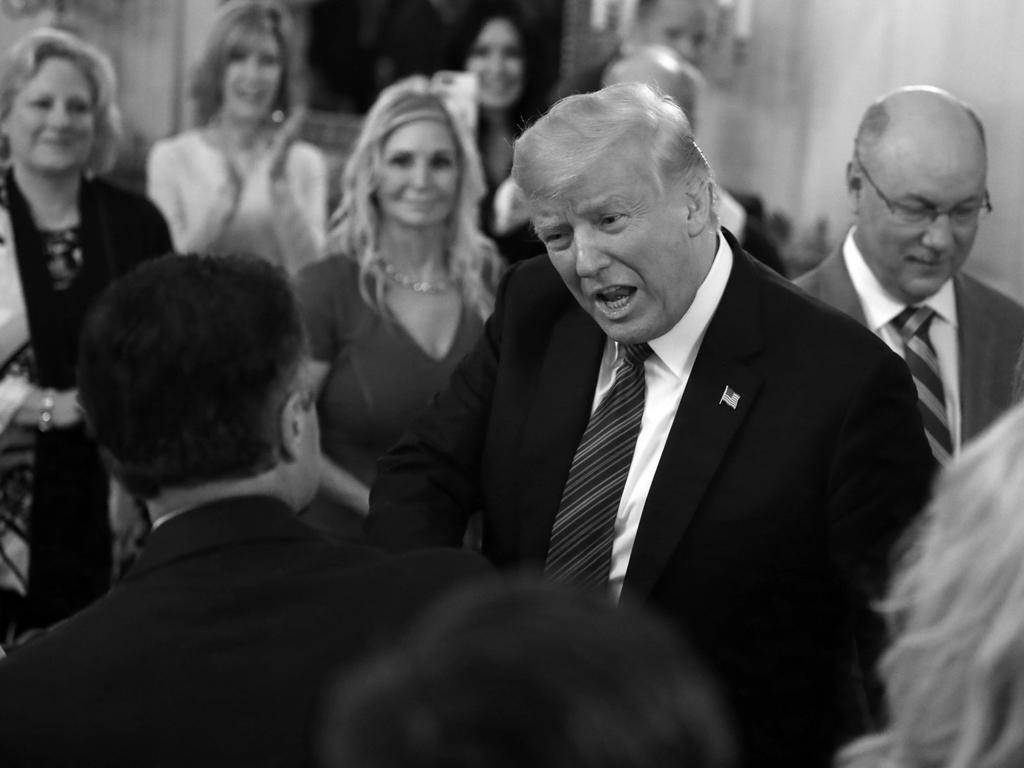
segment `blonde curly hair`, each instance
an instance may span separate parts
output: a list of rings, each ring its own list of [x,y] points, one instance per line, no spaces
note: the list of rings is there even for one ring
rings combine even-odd
[[[493,243],[479,228],[479,206],[486,190],[480,159],[468,128],[458,120],[426,76],[411,76],[384,89],[366,116],[362,129],[344,169],[341,182],[342,199],[331,220],[329,243],[332,250],[339,251],[358,263],[360,292],[366,302],[384,316],[389,315],[383,300],[384,286],[383,262],[378,252],[378,237],[382,218],[376,198],[384,145],[395,129],[416,119],[437,119],[448,127],[456,143],[459,165],[459,183],[455,205],[448,224],[447,267],[466,304],[485,319],[493,309],[495,284],[500,270],[500,261]]]
[[[895,636],[879,667],[885,684],[890,721],[886,731],[857,740],[840,752],[838,765],[850,768],[890,766],[904,768],[1014,768],[1024,763],[1024,608],[1024,403],[1013,408],[974,442],[939,477],[934,496],[909,547],[883,607]]]

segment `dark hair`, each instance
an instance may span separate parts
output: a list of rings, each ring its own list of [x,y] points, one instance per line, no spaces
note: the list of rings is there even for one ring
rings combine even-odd
[[[462,13],[448,37],[445,54],[445,65],[448,69],[463,70],[470,51],[483,28],[494,19],[507,19],[516,30],[520,38],[524,67],[524,87],[519,100],[511,109],[512,129],[517,136],[526,125],[541,114],[547,106],[547,95],[551,85],[547,65],[546,41],[538,34],[535,21],[516,0],[473,0]],[[486,121],[479,120],[478,127],[482,129]]]
[[[152,499],[163,487],[186,487],[217,479],[247,477],[272,467],[278,457],[277,414],[306,351],[302,322],[288,280],[279,269],[252,257],[167,256],[144,263],[110,285],[89,312],[81,337],[78,370],[79,397],[91,429],[112,472],[134,496]]]
[[[704,768],[732,765],[733,742],[714,688],[682,639],[656,618],[636,608],[614,606],[604,597],[578,594],[548,584],[488,582],[457,593],[435,607],[400,646],[377,655],[341,679],[320,728],[319,750],[324,768],[358,765],[362,768],[564,768],[660,768],[665,765]]]

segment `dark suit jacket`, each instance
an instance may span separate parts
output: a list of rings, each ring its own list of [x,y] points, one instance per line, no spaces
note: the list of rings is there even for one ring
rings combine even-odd
[[[1024,308],[1010,298],[962,272],[953,277],[958,319],[959,375],[962,443],[975,437],[1012,404],[1014,369],[1024,337]],[[862,324],[867,324],[862,307],[840,251],[837,251],[815,269],[797,279],[796,283],[807,292],[846,313]]]
[[[749,765],[825,766],[842,726],[837,710],[853,615],[884,576],[892,542],[923,503],[933,464],[916,408],[916,394],[905,365],[881,341],[845,317],[813,301],[739,250],[730,238],[736,258],[724,295],[708,328],[646,502],[624,584],[624,598],[652,603],[684,626],[721,680],[738,719]],[[397,548],[460,542],[468,514],[483,508],[483,552],[500,566],[542,565],[569,465],[588,418],[605,336],[571,297],[547,259],[533,259],[511,269],[499,291],[496,310],[477,349],[458,367],[450,386],[379,465],[379,476],[371,495],[370,536]],[[719,402],[727,385],[741,397],[735,410]]]
[[[425,603],[456,582],[488,571],[482,559],[469,553],[445,551],[395,558],[366,547],[340,547],[327,542],[291,516],[286,506],[270,498],[248,497],[215,503],[174,518],[153,532],[138,562],[107,597],[0,662],[0,764],[7,768],[23,766],[289,766],[309,764],[309,738],[317,696],[332,671],[402,628]]]

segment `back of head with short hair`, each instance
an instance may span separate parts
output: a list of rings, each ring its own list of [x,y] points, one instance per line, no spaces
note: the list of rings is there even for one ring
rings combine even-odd
[[[673,48],[659,44],[645,44],[634,48],[607,67],[603,79],[603,84],[631,82],[641,82],[655,87],[664,94],[673,98],[686,114],[692,129],[696,128],[696,114],[700,93],[705,86],[705,78],[695,66],[681,57]]]
[[[648,84],[632,82],[610,85],[596,92],[569,96],[562,99],[525,131],[515,144],[512,177],[529,201],[551,201],[563,196],[590,174],[600,173],[601,164],[613,153],[642,147],[642,156],[649,159],[649,166],[638,169],[659,193],[679,183],[693,188],[706,183],[715,189],[711,168],[694,139],[692,128],[685,114],[676,102]],[[713,206],[711,223],[718,223]]]
[[[277,412],[306,353],[303,325],[288,280],[280,270],[254,258],[170,255],[144,263],[112,284],[97,301],[87,317],[81,339],[78,369],[79,395],[87,420],[110,468],[132,495],[150,499],[164,489],[196,486],[208,481],[249,477],[271,468],[279,458]]]
[[[717,767],[732,765],[733,743],[715,690],[682,639],[652,615],[630,607],[616,607],[602,597],[578,594],[550,584],[493,582],[457,593],[430,612],[405,643],[374,658],[342,679],[321,728],[320,751],[324,768],[358,765],[362,768],[565,768],[660,768],[664,766]]]

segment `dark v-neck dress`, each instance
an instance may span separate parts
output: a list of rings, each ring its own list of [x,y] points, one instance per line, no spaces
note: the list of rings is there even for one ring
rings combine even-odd
[[[483,330],[483,320],[464,305],[451,348],[440,360],[429,356],[402,326],[381,316],[363,300],[358,291],[358,267],[352,259],[339,254],[306,267],[298,276],[297,290],[310,340],[313,358],[330,366],[318,403],[323,454],[370,486],[376,471],[375,461],[395,443],[409,423],[430,401],[433,395],[445,386],[456,364],[475,344]],[[320,497],[306,517],[316,525],[330,529],[335,535],[360,537],[362,519],[348,509]]]

